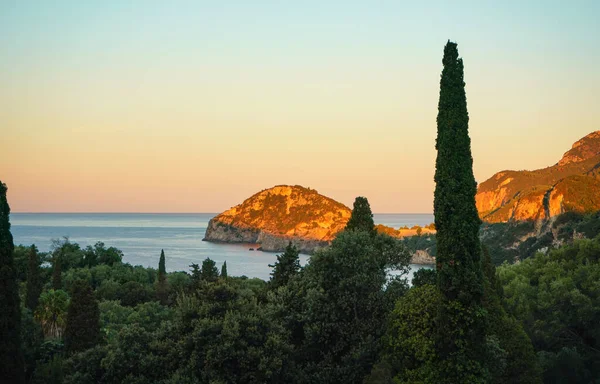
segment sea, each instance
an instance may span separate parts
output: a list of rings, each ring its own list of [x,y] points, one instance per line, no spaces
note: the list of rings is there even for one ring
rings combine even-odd
[[[268,265],[276,262],[276,253],[249,250],[258,248],[255,244],[217,244],[203,241],[209,220],[217,214],[211,213],[187,213],[183,214],[155,213],[12,213],[10,217],[12,234],[16,245],[28,245],[35,244],[40,251],[45,252],[50,250],[53,239],[67,238],[83,247],[102,241],[106,247],[115,247],[124,252],[123,261],[131,264],[157,268],[161,250],[165,251],[167,271],[188,271],[191,263],[199,264],[208,257],[215,261],[218,267],[227,260],[228,275],[268,280],[272,269]],[[381,224],[395,228],[417,225],[423,226],[433,222],[433,214],[374,214],[375,224]],[[311,256],[300,254],[301,265],[305,265]],[[411,265],[411,274],[420,268],[432,268],[429,266]]]

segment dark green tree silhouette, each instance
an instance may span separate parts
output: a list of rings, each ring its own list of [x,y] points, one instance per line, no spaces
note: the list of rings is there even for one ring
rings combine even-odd
[[[277,260],[274,265],[269,264],[269,267],[273,268],[269,284],[272,289],[276,289],[279,287],[287,285],[290,279],[300,271],[299,254],[299,250],[290,241],[283,254],[277,256]]]
[[[228,277],[227,266],[226,261],[224,261],[224,262],[221,269],[221,278],[226,279]]]
[[[62,289],[62,274],[61,259],[59,254],[55,254],[52,260],[53,269],[52,270],[52,287],[54,290],[58,290]]]
[[[201,267],[200,276],[201,280],[208,282],[213,282],[217,280],[219,276],[219,273],[215,261],[207,257],[203,262]]]
[[[373,216],[369,203],[366,197],[360,197],[360,196],[356,198],[354,203],[351,217],[348,222],[345,229],[348,230],[359,230],[366,231],[374,235],[376,232],[374,227],[375,227]]]
[[[67,312],[66,326],[64,336],[65,349],[69,352],[76,352],[83,351],[95,346],[100,340],[100,313],[98,303],[88,282],[84,280],[78,280],[73,283],[71,295],[71,300]]]
[[[201,273],[199,264],[193,263],[189,266],[191,270],[191,282],[190,287],[192,291],[194,291],[198,289],[200,285],[201,277]]]
[[[40,263],[36,248],[33,244],[30,248],[28,259],[28,266],[26,290],[26,307],[33,311],[36,309],[41,292],[43,283],[40,276]]]
[[[168,305],[168,289],[167,285],[166,272],[165,257],[164,250],[161,250],[157,280],[156,292],[157,298],[162,305]]]
[[[10,208],[6,198],[7,190],[6,185],[0,181],[0,383],[24,383],[24,364],[22,355],[20,334],[21,324],[21,314],[20,303],[13,252],[14,248],[13,238],[10,229]]]
[[[436,162],[434,204],[435,226],[437,230],[437,283],[442,295],[438,312],[438,355],[440,362],[438,367],[443,374],[439,379],[444,382],[482,382],[486,380],[487,371],[480,361],[485,343],[485,312],[482,306],[483,282],[481,263],[481,249],[478,233],[481,222],[475,204],[476,185],[472,168],[473,162],[468,131],[468,116],[465,90],[463,61],[458,56],[457,44],[449,41],[445,46],[444,53],[437,121]]]

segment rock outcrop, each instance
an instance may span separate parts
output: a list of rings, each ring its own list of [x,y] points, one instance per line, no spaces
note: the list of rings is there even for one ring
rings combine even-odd
[[[304,253],[312,253],[317,249],[328,245],[345,226],[351,215],[351,210],[344,205],[311,189],[298,186],[280,185],[260,192],[247,199],[242,203],[218,215],[210,220],[204,240],[216,242],[241,243],[251,243],[260,244],[263,251],[282,251],[290,240]]]
[[[546,168],[532,171],[501,171],[479,185],[476,197],[477,208],[482,219],[489,223],[500,222],[546,219],[567,212],[588,212],[600,210],[600,131],[596,131],[576,142],[557,164]]]
[[[238,205],[212,218],[209,222],[204,240],[214,242],[259,244],[261,250],[275,252],[283,251],[290,241],[299,248],[302,253],[310,254],[318,249],[329,245],[336,235],[344,229],[351,215],[351,210],[344,205],[311,189],[298,186],[280,185],[257,193]],[[398,238],[413,236],[419,233],[436,233],[432,228],[423,228],[417,231],[417,227],[397,230],[379,224],[376,230]],[[435,259],[426,252],[414,253],[412,263],[419,264],[433,264]]]

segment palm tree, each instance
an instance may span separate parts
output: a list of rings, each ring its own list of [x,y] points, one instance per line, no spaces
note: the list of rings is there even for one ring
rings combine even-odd
[[[54,290],[52,289],[41,294],[37,308],[35,312],[35,318],[41,323],[45,338],[61,338],[66,324],[66,317],[69,300],[69,296],[64,290]]]

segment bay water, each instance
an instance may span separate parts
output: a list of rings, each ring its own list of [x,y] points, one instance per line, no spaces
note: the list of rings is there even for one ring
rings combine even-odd
[[[101,241],[108,247],[113,246],[124,252],[123,261],[131,264],[157,268],[161,250],[165,250],[167,271],[189,271],[189,265],[193,263],[200,264],[207,256],[214,260],[219,268],[223,262],[227,261],[228,273],[233,276],[245,276],[268,280],[271,269],[268,265],[275,262],[277,253],[250,251],[249,248],[258,248],[253,244],[218,244],[203,241],[209,220],[217,214],[211,213],[160,214],[148,213],[12,213],[10,217],[12,234],[16,245],[36,245],[41,252],[50,251],[52,240],[68,237],[71,242],[76,242],[82,247]],[[397,228],[402,226],[425,225],[433,222],[433,214],[374,214],[375,223]],[[299,259],[302,265],[306,264],[310,256],[301,254]],[[411,265],[411,272],[420,268],[430,266]]]

